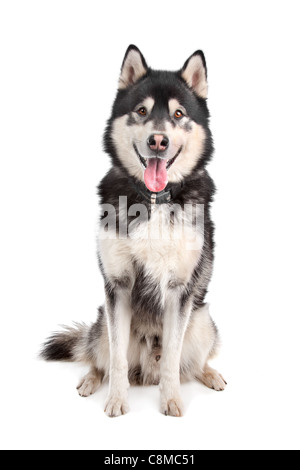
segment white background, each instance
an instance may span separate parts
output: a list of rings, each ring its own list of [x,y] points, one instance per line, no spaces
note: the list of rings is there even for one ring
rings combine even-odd
[[[284,449],[299,448],[299,239],[300,123],[299,1],[151,1],[147,4],[140,1],[1,1],[0,5],[0,136],[1,167],[0,171],[1,241],[0,247],[1,317],[0,345],[1,349],[1,449]],[[187,414],[181,419],[167,418],[159,414],[159,393],[156,387],[130,389],[131,414],[112,421],[103,414],[107,386],[89,399],[78,398],[75,387],[85,368],[79,365],[45,363],[36,359],[40,345],[48,334],[62,324],[78,321],[92,322],[103,299],[103,287],[97,264],[95,235],[98,212],[96,186],[109,167],[109,160],[102,150],[102,135],[116,89],[119,71],[125,51],[130,43],[137,44],[153,68],[178,69],[195,50],[203,49],[207,59],[209,79],[209,104],[216,150],[214,161],[208,168],[219,188],[213,208],[217,245],[215,271],[208,298],[213,316],[222,334],[223,350],[215,365],[228,380],[228,389],[219,394],[194,383],[182,386]]]

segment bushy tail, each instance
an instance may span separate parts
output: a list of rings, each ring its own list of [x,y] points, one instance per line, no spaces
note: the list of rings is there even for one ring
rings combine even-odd
[[[63,331],[53,333],[42,346],[42,350],[40,354],[40,357],[48,361],[69,361],[73,362],[78,361],[85,361],[87,356],[86,351],[86,341],[90,328],[84,324],[75,324],[74,328],[65,326]]]

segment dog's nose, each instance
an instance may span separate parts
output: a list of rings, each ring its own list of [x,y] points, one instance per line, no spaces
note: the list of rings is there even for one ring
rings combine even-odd
[[[169,144],[169,140],[168,137],[162,134],[152,134],[148,139],[147,143],[150,149],[154,151],[162,152],[166,150]]]

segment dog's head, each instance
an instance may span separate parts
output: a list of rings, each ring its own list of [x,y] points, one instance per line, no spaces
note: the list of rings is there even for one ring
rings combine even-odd
[[[212,143],[208,123],[209,115],[206,102],[207,94],[207,72],[204,54],[200,51],[195,52],[186,62],[181,70],[177,72],[155,71],[148,67],[143,56],[137,47],[131,45],[126,53],[121,70],[118,93],[113,107],[112,116],[108,123],[105,135],[105,148],[112,157],[114,164],[119,166],[126,170],[129,175],[145,183],[148,189],[153,192],[160,192],[170,183],[180,182],[205,165],[212,152]]]

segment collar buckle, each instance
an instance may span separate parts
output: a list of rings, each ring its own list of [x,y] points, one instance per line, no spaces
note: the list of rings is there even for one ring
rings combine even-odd
[[[151,196],[151,203],[152,205],[156,205],[157,195],[156,193],[152,193]]]
[[[140,196],[144,198],[144,200],[151,204],[151,206],[159,205],[169,203],[181,192],[184,186],[183,182],[175,184],[168,189],[157,193],[153,193],[144,187],[141,183],[137,182],[132,178],[128,179],[131,183],[131,184],[136,191]]]

